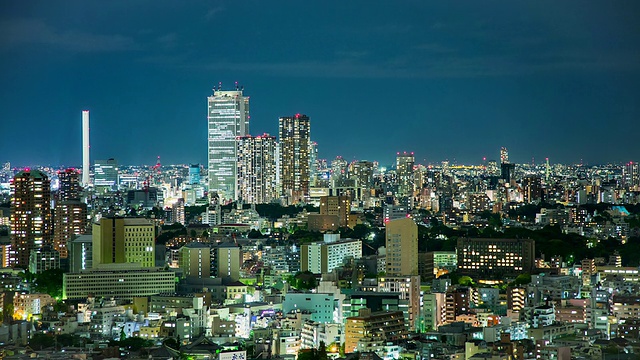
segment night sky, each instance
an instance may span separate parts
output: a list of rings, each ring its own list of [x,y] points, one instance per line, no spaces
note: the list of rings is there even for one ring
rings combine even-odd
[[[513,162],[542,162],[546,156],[553,162],[594,164],[640,160],[640,1],[631,1],[105,1],[0,1],[0,162],[11,161],[14,166],[41,164],[76,166],[81,164],[81,109],[91,110],[92,160],[113,157],[123,164],[153,164],[159,154],[163,163],[206,162],[206,98],[220,81],[227,90],[237,81],[251,98],[251,134],[277,133],[278,117],[302,113],[310,115],[312,139],[319,143],[320,158],[367,159],[390,165],[397,151],[415,151],[417,163],[435,163],[446,159],[463,163],[480,163],[483,156],[498,160],[500,146],[508,147]]]

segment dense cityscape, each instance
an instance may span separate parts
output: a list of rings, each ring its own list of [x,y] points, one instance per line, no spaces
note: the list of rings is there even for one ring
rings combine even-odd
[[[640,1],[469,1],[310,1],[32,0],[0,2],[0,306],[0,360],[54,359],[99,360],[126,359],[197,360],[640,360],[640,39]]]
[[[278,118],[278,135],[250,133],[249,98],[238,85],[233,90],[214,89],[208,100],[208,164],[171,165],[136,166],[120,164],[117,159],[92,159],[89,110],[78,114],[77,128],[82,130],[82,155],[77,168],[17,168],[6,162],[0,173],[0,222],[2,323],[0,333],[4,359],[45,358],[270,359],[326,359],[333,358],[406,359],[585,359],[634,358],[640,346],[640,174],[638,162],[596,165],[510,162],[508,149],[496,147],[495,159],[467,165],[452,163],[420,164],[411,150],[396,152],[396,162],[387,166],[368,160],[322,159],[324,145],[313,141],[313,115],[295,114]]]

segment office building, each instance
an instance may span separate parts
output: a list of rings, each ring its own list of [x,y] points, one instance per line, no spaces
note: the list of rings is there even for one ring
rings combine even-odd
[[[324,274],[334,271],[332,270],[343,265],[346,259],[358,259],[362,257],[362,241],[358,239],[345,239],[332,242],[319,242],[309,243],[301,245],[300,254],[300,263],[301,271],[309,271],[315,274]]]
[[[68,243],[70,273],[79,272],[83,270],[87,270],[93,268],[93,244],[92,235],[79,235]]]
[[[349,216],[351,212],[351,201],[350,197],[346,196],[322,196],[320,199],[320,215],[337,215],[339,222],[339,227],[347,227],[349,223]]]
[[[82,167],[82,187],[89,187],[90,177],[90,118],[88,110],[82,110],[82,152],[83,156]]]
[[[386,276],[394,276],[418,275],[418,227],[412,219],[407,218],[389,221],[386,225]]]
[[[27,268],[29,264],[29,257],[32,250],[51,244],[53,232],[52,225],[50,179],[42,171],[27,169],[16,174],[11,183],[11,207],[10,211],[11,227],[11,247],[15,254],[15,267]]]
[[[135,264],[107,264],[97,266],[90,270],[63,274],[63,299],[85,299],[90,295],[97,297],[128,299],[159,294],[175,294],[175,272],[161,269],[162,268],[145,268]]]
[[[246,204],[256,204],[269,203],[278,198],[276,176],[276,138],[267,134],[253,137],[249,135],[238,137],[237,142],[237,152],[238,156],[237,167],[237,198]]]
[[[54,210],[54,230],[53,243],[54,249],[59,252],[61,258],[68,258],[68,243],[76,236],[86,233],[88,224],[87,215],[87,205],[79,200],[64,200],[56,203]]]
[[[497,277],[507,275],[515,275],[526,272],[530,272],[534,268],[535,252],[535,242],[531,239],[492,239],[470,238],[459,238],[457,244],[458,272],[465,274],[471,274],[479,276],[486,276]]]
[[[279,153],[280,181],[282,188],[282,194],[288,204],[295,204],[303,201],[308,197],[309,193],[310,170],[309,165],[310,123],[309,116],[297,114],[294,116],[279,118]]]
[[[227,277],[234,281],[238,281],[240,277],[240,269],[242,265],[242,252],[239,246],[234,243],[224,243],[217,245],[213,248],[214,252],[214,259],[213,268],[215,269],[217,277],[225,278]]]
[[[211,274],[211,250],[208,244],[197,242],[192,242],[180,248],[179,253],[179,267],[183,272],[183,277],[209,278]]]
[[[97,193],[104,193],[118,190],[117,189],[118,183],[118,164],[116,160],[112,158],[105,160],[96,160],[94,166],[94,187]]]
[[[223,203],[238,199],[235,192],[237,179],[237,153],[236,138],[249,134],[249,97],[243,95],[243,90],[239,88],[231,91],[223,91],[218,88],[212,96],[208,97],[208,169],[209,193],[212,195],[216,194]]]
[[[189,174],[188,172],[189,178],[189,184],[191,185],[195,185],[200,184],[201,177],[200,172],[200,165],[198,164],[190,164],[189,167]]]
[[[59,188],[58,192],[57,201],[80,200],[82,189],[80,182],[80,175],[77,170],[70,168],[63,171],[58,171],[59,184]]]
[[[142,218],[104,217],[93,225],[93,265],[120,263],[137,263],[144,267],[153,267],[155,264],[155,225],[149,220]]]

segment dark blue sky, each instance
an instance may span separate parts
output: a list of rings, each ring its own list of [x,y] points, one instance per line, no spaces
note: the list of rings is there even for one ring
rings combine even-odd
[[[206,162],[206,98],[219,81],[228,89],[238,80],[251,98],[251,134],[277,133],[277,117],[303,112],[311,117],[312,138],[319,143],[320,157],[376,160],[389,164],[397,151],[414,151],[418,162],[427,163],[446,159],[478,164],[484,155],[497,160],[500,146],[508,146],[513,162],[535,161],[602,163],[640,159],[640,1],[439,1],[141,1],[0,1],[0,162],[10,161],[17,166],[34,164],[77,165],[81,163],[81,109],[91,109],[92,159],[115,157],[124,164],[152,164],[159,154],[164,163]]]

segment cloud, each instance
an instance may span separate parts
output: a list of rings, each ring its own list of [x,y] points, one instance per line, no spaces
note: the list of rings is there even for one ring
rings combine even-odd
[[[133,38],[120,35],[113,35],[97,34],[76,30],[72,30],[60,31],[48,25],[44,21],[33,19],[18,19],[14,20],[0,21],[0,47],[8,47],[26,44],[40,44],[53,46],[76,52],[112,52],[132,50],[140,48]]]
[[[212,19],[219,13],[225,10],[223,6],[219,5],[210,9],[209,9],[205,15],[205,19],[208,21]]]

